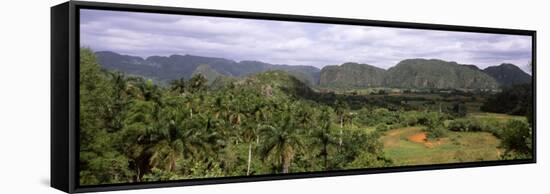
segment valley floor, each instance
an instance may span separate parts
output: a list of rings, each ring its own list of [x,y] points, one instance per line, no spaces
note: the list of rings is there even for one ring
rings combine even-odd
[[[395,166],[416,165],[437,164],[467,162],[500,160],[504,150],[500,148],[501,140],[491,133],[487,132],[462,132],[448,131],[446,137],[435,140],[429,140],[426,133],[423,129],[424,126],[414,126],[392,129],[384,133],[384,135],[379,139],[383,142],[385,155],[393,161]],[[493,113],[478,112],[469,114],[466,118],[473,119],[477,119],[484,122],[497,122],[504,123],[513,120],[525,120],[525,117]]]
[[[488,132],[449,132],[448,137],[443,138],[436,140],[428,140],[425,133],[421,127],[406,127],[387,131],[381,139],[384,145],[384,150],[387,157],[393,160],[395,166],[453,163],[462,162],[485,161],[498,160],[502,150],[498,148],[500,140]]]

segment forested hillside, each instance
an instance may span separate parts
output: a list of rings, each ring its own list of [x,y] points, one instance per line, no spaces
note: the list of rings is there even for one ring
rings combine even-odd
[[[320,81],[320,86],[323,87],[335,88],[340,87],[354,87],[358,88],[379,87],[384,87],[384,79],[386,79],[385,70],[383,69],[366,64],[349,63],[345,63],[339,66],[326,66],[321,70]]]
[[[530,75],[526,73],[518,67],[512,64],[506,63],[504,63],[498,66],[492,66],[486,68],[482,71],[496,79],[502,87],[509,87],[514,85],[525,84],[531,83],[531,77]]]
[[[399,62],[396,66],[389,69],[387,75],[386,84],[391,87],[412,88],[433,88],[444,89],[455,88],[478,89],[497,89],[499,86],[496,80],[480,71],[460,65],[454,62],[448,62],[440,60],[410,59]]]

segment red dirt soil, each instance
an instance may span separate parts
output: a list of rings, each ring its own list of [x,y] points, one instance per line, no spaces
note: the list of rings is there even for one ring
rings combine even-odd
[[[417,133],[408,137],[407,139],[412,142],[424,144],[423,145],[428,148],[433,148],[433,147],[441,145],[441,141],[440,140],[434,141],[436,142],[431,142],[427,140],[426,133],[424,132],[420,132],[422,133]]]
[[[424,132],[420,132],[422,133],[419,133],[409,136],[407,139],[412,142],[419,143],[425,143],[427,141],[426,137],[426,133]]]

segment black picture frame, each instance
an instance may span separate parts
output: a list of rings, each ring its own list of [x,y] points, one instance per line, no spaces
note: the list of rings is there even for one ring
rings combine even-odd
[[[478,27],[447,25],[368,20],[294,15],[230,11],[184,8],[138,5],[75,1],[70,1],[51,8],[51,186],[68,193],[152,188],[212,184],[289,179],[352,175],[412,171],[507,165],[536,163],[536,72],[536,31],[529,30],[507,29]],[[349,170],[268,175],[258,175],[247,177],[228,177],[157,182],[115,184],[92,186],[80,186],[78,181],[79,135],[78,124],[79,105],[79,91],[78,87],[79,75],[79,12],[81,8],[90,9],[143,12],[175,14],[240,18],[338,24],[436,30],[521,35],[532,36],[532,80],[534,120],[533,139],[533,159],[459,163],[449,164],[440,164]]]

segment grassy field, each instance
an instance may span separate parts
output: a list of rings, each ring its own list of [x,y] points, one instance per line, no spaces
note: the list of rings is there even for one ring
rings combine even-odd
[[[478,112],[480,113],[474,113],[468,114],[468,117],[470,117],[482,120],[492,120],[497,121],[504,122],[508,121],[512,119],[522,120],[526,120],[525,116],[517,116],[504,114],[492,113]]]
[[[500,160],[504,151],[501,147],[501,134],[509,121],[514,120],[527,121],[525,116],[517,116],[505,114],[483,112],[481,109],[490,94],[482,93],[463,93],[455,91],[418,91],[406,92],[402,90],[391,88],[369,88],[367,89],[351,89],[344,91],[334,91],[332,92],[354,96],[368,96],[368,100],[387,100],[394,103],[399,107],[405,109],[404,114],[408,111],[426,112],[434,112],[452,115],[452,118],[443,121],[444,137],[435,140],[426,138],[427,134],[422,126],[417,122],[403,124],[403,118],[411,119],[411,115],[399,115],[397,124],[391,119],[371,121],[363,126],[360,122],[346,126],[346,130],[361,130],[367,132],[372,132],[377,130],[374,124],[387,122],[388,126],[394,128],[382,133],[380,140],[384,145],[384,153],[387,158],[391,159],[396,166],[452,163]],[[462,121],[471,125],[465,128],[478,129],[473,131],[455,131],[449,130],[451,124],[456,125]],[[467,115],[465,116],[458,113],[463,111]],[[372,112],[373,117],[378,113]],[[385,117],[390,118],[390,113]],[[413,125],[411,127],[400,127]]]
[[[387,131],[381,140],[384,144],[384,148],[386,156],[393,160],[395,165],[399,166],[404,165],[411,165],[434,164],[464,162],[498,160],[499,156],[502,151],[498,147],[501,141],[490,133],[482,132],[449,132],[448,137],[442,138],[438,140],[426,140],[422,127],[407,127],[405,128],[400,128]]]
[[[483,103],[483,96],[467,96],[459,95],[449,97],[439,93],[401,93],[377,94],[374,88],[370,90],[357,90],[353,92],[369,94],[370,97],[374,98],[397,95],[406,98],[401,102],[416,107],[420,107],[426,110],[439,111],[447,109],[454,106],[458,102],[463,102],[466,107],[467,116],[461,119],[471,120],[479,123],[483,126],[495,126],[494,130],[479,132],[457,132],[446,130],[446,136],[437,140],[427,140],[425,131],[423,130],[424,126],[418,126],[399,128],[395,128],[385,132],[380,139],[383,142],[385,155],[392,160],[395,166],[451,163],[481,161],[490,161],[499,160],[504,150],[499,148],[501,140],[495,136],[495,132],[499,132],[506,123],[511,120],[519,120],[526,121],[526,117],[503,114],[482,112],[480,109]],[[371,132],[377,130],[372,126],[367,127],[361,126],[348,126],[349,130],[363,130],[367,132]],[[446,120],[444,124],[445,129],[454,120]]]

